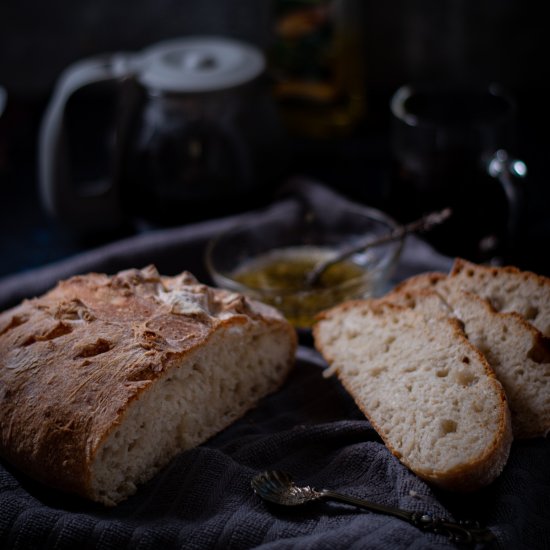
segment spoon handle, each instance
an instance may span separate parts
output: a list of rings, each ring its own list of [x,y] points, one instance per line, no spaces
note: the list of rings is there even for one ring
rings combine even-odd
[[[454,522],[444,518],[433,517],[429,514],[420,512],[413,512],[379,504],[329,490],[318,491],[323,499],[328,500],[333,500],[353,505],[370,511],[382,513],[403,519],[418,528],[438,534],[444,534],[453,542],[470,544],[477,542],[488,542],[494,540],[494,535],[490,530],[482,527],[476,522],[472,521],[464,521]]]
[[[327,260],[321,262],[311,270],[307,277],[306,283],[311,286],[315,284],[326,269],[356,253],[364,251],[375,246],[379,246],[402,238],[411,233],[421,233],[429,230],[445,221],[451,214],[451,209],[447,208],[446,209],[428,214],[419,219],[404,225],[399,226],[392,231],[384,235],[359,242],[341,249],[335,256]]]

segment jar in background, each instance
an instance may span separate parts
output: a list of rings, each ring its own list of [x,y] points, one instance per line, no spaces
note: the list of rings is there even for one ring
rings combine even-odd
[[[365,106],[364,58],[363,54],[361,0],[276,0],[274,18],[274,41],[270,54],[270,67],[274,82],[274,95],[280,108],[282,120],[288,132],[293,135],[317,138],[341,137],[350,134],[364,116]]]
[[[138,227],[177,225],[243,211],[267,201],[278,184],[278,174],[284,159],[283,137],[275,104],[265,84],[265,55],[253,45],[224,37],[206,36],[187,36],[161,42],[139,52],[120,52],[84,59],[68,67],[61,76],[44,116],[39,139],[40,186],[43,203],[49,213],[67,226],[82,233],[105,232],[127,224]]]

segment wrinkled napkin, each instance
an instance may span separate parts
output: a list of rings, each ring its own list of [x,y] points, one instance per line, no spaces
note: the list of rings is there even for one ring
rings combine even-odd
[[[380,503],[454,519],[476,519],[487,525],[497,538],[493,547],[516,549],[550,548],[550,444],[546,438],[514,442],[506,469],[492,485],[471,495],[458,495],[436,490],[421,481],[388,452],[381,440],[336,379],[322,377],[326,364],[312,348],[301,346],[298,351],[295,369],[281,390],[263,399],[257,408],[206,443],[181,454],[133,496],[113,509],[50,490],[21,474],[17,469],[0,460],[0,549],[54,548],[59,549],[207,549],[211,548],[232,549],[430,549],[457,548],[446,536],[424,532],[400,519],[363,511],[347,505],[326,502],[295,508],[283,508],[264,503],[249,487],[252,476],[269,468],[289,471],[298,483],[333,489]],[[284,216],[302,200],[317,209],[336,208],[347,200],[315,182],[297,180],[290,183],[284,196],[265,210],[178,228],[144,233],[44,267],[0,280],[0,310],[9,307],[22,299],[42,293],[62,278],[90,271],[111,272],[154,263],[162,274],[173,274],[186,269],[205,282],[210,282],[203,263],[204,247],[211,237],[239,221]],[[441,256],[419,239],[409,236],[391,282],[428,270],[448,270],[452,260]]]

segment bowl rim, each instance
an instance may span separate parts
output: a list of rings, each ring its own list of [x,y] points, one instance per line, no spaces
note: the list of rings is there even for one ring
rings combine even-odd
[[[218,233],[208,240],[204,253],[204,261],[208,272],[215,285],[243,294],[250,293],[267,296],[306,296],[313,292],[317,293],[332,292],[354,286],[372,274],[374,270],[386,271],[396,264],[401,254],[404,245],[405,237],[400,237],[393,242],[391,252],[388,256],[383,258],[383,265],[375,265],[373,269],[365,270],[364,274],[348,279],[337,285],[326,288],[315,288],[298,290],[290,289],[280,289],[250,286],[237,281],[214,267],[213,258],[213,252],[216,246],[225,238],[236,232],[251,229],[258,223],[249,218],[242,220],[237,220],[234,224]],[[351,203],[341,210],[351,212],[381,222],[387,226],[389,232],[400,226],[397,221],[385,212],[369,206],[358,205]],[[275,247],[269,250],[276,250]]]

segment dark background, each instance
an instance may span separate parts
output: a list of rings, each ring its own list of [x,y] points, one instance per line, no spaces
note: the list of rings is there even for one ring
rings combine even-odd
[[[545,3],[521,0],[393,0],[386,2],[363,0],[361,14],[364,43],[361,54],[366,76],[367,117],[351,136],[335,140],[309,140],[289,138],[290,160],[286,172],[311,175],[360,201],[379,207],[388,169],[388,102],[394,89],[407,82],[438,79],[479,83],[499,82],[516,97],[518,108],[518,138],[516,154],[529,165],[527,227],[516,263],[522,267],[550,275],[550,232],[548,210],[550,192],[546,177],[550,118],[547,102],[549,92],[548,33]],[[68,64],[87,56],[113,51],[138,50],[162,39],[196,34],[217,35],[240,38],[267,50],[272,40],[272,2],[267,0],[146,0],[123,1],[93,0],[39,2],[35,0],[3,0],[0,4],[0,83],[9,93],[7,109],[0,120],[0,276],[26,270],[126,235],[127,231],[82,239],[46,217],[38,199],[36,170],[37,130],[57,77]]]

